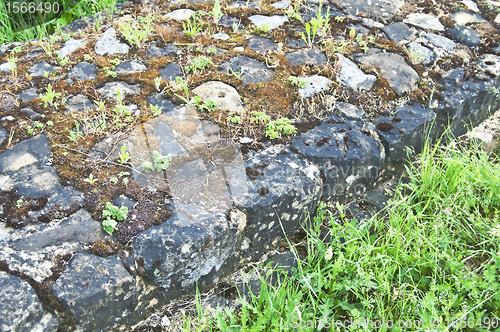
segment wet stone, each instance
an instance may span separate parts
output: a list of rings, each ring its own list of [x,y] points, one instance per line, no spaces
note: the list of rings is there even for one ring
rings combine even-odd
[[[365,134],[362,130],[364,125],[363,121],[355,121],[345,120],[333,115],[320,125],[300,135],[294,139],[292,146],[318,166],[326,177],[323,186],[323,194],[322,199],[329,200],[333,198],[344,199],[351,196],[361,196],[374,182],[378,177],[384,154],[382,145],[372,137]]]
[[[167,19],[172,19],[177,21],[182,20],[186,20],[196,13],[194,11],[190,9],[177,9],[179,10],[175,10],[169,13],[164,16]]]
[[[425,135],[425,130],[435,118],[435,114],[433,110],[429,109],[425,109],[419,104],[417,105],[411,105],[398,108],[394,117],[382,117],[374,119],[374,123],[377,132],[385,148],[387,157],[390,161],[395,162],[408,158],[408,153],[412,148],[417,154],[421,152],[423,146]],[[399,121],[393,121],[396,117]]]
[[[45,222],[49,222],[55,219],[60,219],[68,216],[78,211],[84,205],[83,193],[75,188],[68,186],[60,188],[62,189],[55,192],[47,198],[47,202],[42,209],[28,212],[29,215],[35,219]]]
[[[2,314],[0,317],[0,330],[5,331],[31,331],[54,332],[58,329],[58,322],[51,314],[44,311],[34,289],[25,281],[10,275],[0,270],[0,311]]]
[[[416,42],[411,42],[406,45],[406,46],[408,50],[413,56],[416,63],[430,64],[431,63],[435,60],[436,56],[430,49]]]
[[[252,36],[248,38],[248,46],[253,50],[258,53],[263,54],[267,53],[269,51],[273,51],[278,50],[278,44],[270,40],[270,39],[252,35]]]
[[[385,53],[377,49],[371,49],[366,53],[353,55],[355,61],[365,66],[376,66],[380,67],[380,72],[383,77],[387,79],[392,89],[400,96],[415,89],[419,78],[417,72],[407,64],[402,56],[392,53]]]
[[[162,57],[165,56],[176,55],[176,53],[178,49],[175,45],[170,44],[166,44],[164,47],[160,47],[157,42],[157,44],[155,45],[151,45],[148,49],[148,54],[151,56],[158,56]]]
[[[45,76],[44,72],[52,73],[57,69],[53,66],[44,61],[42,61],[31,67],[28,71],[29,72],[31,76],[38,77],[43,77]]]
[[[239,8],[244,9],[248,9],[261,10],[261,7],[259,3],[258,2],[250,1],[233,1],[235,2],[231,2],[228,6],[228,8],[234,9]]]
[[[421,35],[435,46],[438,47],[443,48],[447,50],[452,50],[456,45],[456,43],[450,39],[446,37],[432,33],[425,33]]]
[[[122,63],[117,66],[116,67],[114,71],[115,73],[120,75],[123,74],[130,74],[142,72],[148,69],[147,68],[147,67],[139,61],[135,60],[131,61],[130,61]]]
[[[70,70],[68,74],[68,78],[72,80],[78,80],[82,81],[87,80],[94,80],[96,77],[96,67],[94,64],[87,62],[84,61],[79,63]]]
[[[59,57],[64,57],[72,53],[78,49],[83,47],[86,45],[86,41],[82,40],[78,40],[70,39],[65,43],[64,47],[60,49],[58,54],[56,55]]]
[[[405,23],[410,24],[420,28],[428,30],[442,31],[446,30],[437,17],[429,14],[419,13],[412,13],[407,16],[408,17],[402,21]]]
[[[121,54],[128,53],[130,47],[126,44],[122,43],[115,37],[116,33],[114,28],[110,28],[104,32],[99,38],[95,45],[95,52],[100,55],[106,55]]]
[[[222,64],[219,68],[219,72],[224,72],[228,74],[237,73],[239,72],[244,75],[243,78],[243,84],[255,83],[263,83],[267,82],[271,79],[274,74],[274,70],[268,68],[265,64],[253,59],[247,57],[245,56],[239,55],[234,57],[228,61]]]
[[[337,53],[337,56],[339,56],[341,67],[339,72],[337,75],[337,80],[339,81],[347,87],[356,90],[360,89],[364,89],[368,90],[372,88],[373,84],[377,81],[377,76],[365,74],[354,62],[349,59],[342,56],[341,54]]]
[[[54,284],[52,289],[54,295],[69,312],[76,318],[76,329],[106,331],[118,326],[127,319],[127,315],[133,312],[137,304],[138,295],[134,280],[125,269],[120,259],[116,257],[105,258],[79,253],[73,257],[65,271]]]
[[[231,86],[222,82],[218,81],[210,81],[203,84],[193,90],[193,93],[198,96],[204,101],[210,100],[215,101],[217,105],[216,109],[223,111],[228,110],[242,115],[245,111],[243,107],[242,102],[237,90]]]
[[[415,32],[411,29],[405,24],[401,22],[396,22],[383,27],[381,29],[386,35],[388,39],[394,42],[399,45],[407,41],[413,41],[416,37]]]
[[[175,81],[175,78],[178,77],[182,78],[183,76],[182,70],[180,66],[176,63],[169,63],[168,65],[164,67],[159,69],[161,76],[162,80],[166,80]]]
[[[286,55],[286,59],[293,65],[326,65],[328,61],[325,55],[320,51],[316,49],[309,50],[304,50],[296,52],[288,53]]]
[[[280,16],[276,15],[272,16],[254,15],[249,17],[249,20],[254,24],[261,29],[265,28],[269,31],[280,27],[283,23],[288,22],[288,18],[285,16]]]
[[[88,98],[81,94],[68,98],[67,104],[68,108],[66,113],[80,112],[84,112],[89,111],[95,109],[95,106]]]
[[[480,36],[478,32],[471,28],[462,25],[458,25],[453,28],[446,31],[446,32],[455,42],[463,44],[470,47],[473,47],[480,43]]]
[[[327,90],[332,81],[327,78],[323,76],[314,75],[314,76],[302,78],[307,84],[303,87],[299,87],[299,93],[302,98],[307,98],[311,97],[317,93]]]
[[[119,88],[121,96],[120,97],[122,101],[126,96],[130,95],[134,95],[139,93],[139,85],[130,85],[126,83],[119,81],[115,82],[110,82],[106,83],[102,88],[97,89],[97,92],[106,99],[110,99],[117,102],[118,98],[117,92]]]

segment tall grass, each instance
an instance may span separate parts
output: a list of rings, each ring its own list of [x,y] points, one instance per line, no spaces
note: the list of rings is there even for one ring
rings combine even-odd
[[[55,32],[58,27],[62,27],[70,23],[79,18],[90,16],[124,0],[47,0],[43,2],[48,2],[52,3],[57,2],[63,10],[57,16],[51,13],[43,14],[36,12],[32,14],[19,15],[13,16],[13,14],[8,12],[4,1],[0,1],[0,44],[5,44],[15,42],[25,42],[30,40],[43,38]]]
[[[212,323],[200,330],[243,331],[348,331],[483,331],[500,330],[500,169],[496,160],[474,145],[465,147],[452,143],[447,146],[426,146],[418,161],[406,168],[410,183],[399,185],[394,198],[388,206],[387,219],[376,218],[362,223],[346,219],[342,212],[342,206],[337,206],[341,216],[337,218],[322,205],[307,229],[308,255],[294,272],[292,277],[270,288],[263,280],[260,295],[244,302],[240,313],[219,311]],[[320,229],[325,226],[329,227],[329,242],[320,237]],[[403,196],[403,190],[412,194]]]

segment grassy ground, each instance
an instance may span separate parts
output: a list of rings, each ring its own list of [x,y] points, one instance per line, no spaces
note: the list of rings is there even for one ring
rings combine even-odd
[[[270,288],[263,282],[260,296],[244,302],[240,313],[218,311],[215,318],[208,318],[201,309],[197,320],[184,322],[184,330],[261,331],[346,331],[404,331],[413,330],[430,331],[500,331],[500,170],[496,158],[474,145],[463,146],[453,143],[447,146],[426,147],[419,159],[407,168],[409,183],[399,185],[394,198],[389,205],[387,218],[373,219],[363,223],[347,220],[342,212],[342,206],[337,206],[340,213],[337,218],[322,205],[309,227],[307,240],[308,254],[291,277]],[[320,238],[320,231],[327,226],[331,236]]]
[[[40,0],[37,6],[38,10],[32,9],[34,13],[14,14],[20,10],[18,6],[15,10],[11,0],[6,1],[0,1],[0,45],[15,42],[24,42],[36,39],[41,39],[46,37],[55,32],[57,28],[62,27],[81,17],[87,17],[99,12],[121,1],[122,0],[43,0],[42,7],[38,7]],[[58,12],[54,13],[57,7]],[[56,6],[52,5],[56,2]],[[24,11],[29,9],[22,9]]]

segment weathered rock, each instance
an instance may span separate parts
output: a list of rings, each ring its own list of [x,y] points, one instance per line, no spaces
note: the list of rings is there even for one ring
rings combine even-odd
[[[453,28],[446,31],[451,37],[455,42],[463,44],[470,47],[473,47],[479,44],[481,38],[478,32],[471,28],[462,25],[458,25]]]
[[[160,56],[160,57],[164,56],[175,55],[178,49],[175,45],[169,44],[168,44],[163,47],[159,47],[157,42],[157,44],[155,45],[151,45],[148,49],[148,54],[151,56]]]
[[[76,328],[85,331],[107,331],[119,325],[127,319],[127,315],[133,312],[138,302],[137,289],[133,277],[128,274],[119,258],[113,257],[105,258],[79,253],[73,257],[65,271],[55,283],[52,288],[54,296],[60,301],[64,308],[74,316],[76,321]]]
[[[401,6],[402,6],[406,3],[401,0],[387,1],[383,1],[377,0],[373,1],[367,0],[340,0],[337,1],[345,7],[345,11],[351,15],[356,16],[359,12],[363,12],[373,17],[384,20],[389,20],[397,13]]]
[[[38,77],[43,77],[45,76],[44,72],[48,72],[49,74],[55,71],[56,69],[55,67],[51,65],[44,61],[42,61],[31,67],[28,71],[29,72],[31,76]]]
[[[135,60],[131,61],[130,61],[122,63],[117,66],[116,67],[114,71],[117,74],[130,74],[142,72],[148,69],[147,68],[147,67],[139,61]]]
[[[95,45],[95,52],[100,55],[104,55],[106,54],[110,55],[117,54],[124,54],[128,53],[130,47],[126,44],[119,42],[120,41],[114,37],[116,33],[114,28],[110,28],[104,32],[99,38]]]
[[[414,62],[415,63],[421,63],[426,64],[426,65],[431,63],[435,60],[436,56],[431,50],[417,42],[411,42],[406,45],[407,48],[409,52],[410,56]]]
[[[231,2],[228,6],[228,8],[234,9],[238,8],[247,9],[261,10],[261,7],[259,3],[254,1],[233,1],[235,2]]]
[[[161,79],[166,80],[175,81],[175,78],[178,77],[182,78],[183,76],[181,67],[176,63],[169,63],[168,65],[160,69]]]
[[[135,259],[143,269],[149,282],[161,288],[167,298],[176,297],[183,294],[188,290],[193,289],[197,280],[201,277],[211,273],[216,273],[232,251],[236,237],[236,229],[222,213],[200,215],[196,218],[189,218],[189,211],[187,215],[179,212],[162,224],[157,226],[153,226],[133,239],[132,244]]]
[[[88,98],[81,94],[68,98],[67,104],[69,112],[73,113],[74,112],[82,112],[89,111],[95,109],[95,106]]]
[[[59,50],[58,57],[64,57],[72,53],[78,49],[83,47],[86,45],[86,41],[82,40],[78,40],[70,39],[65,43],[64,47]]]
[[[0,144],[2,144],[4,140],[8,137],[8,134],[6,130],[2,128],[0,128]]]
[[[117,92],[120,91],[120,96],[121,102],[127,95],[134,95],[139,93],[139,87],[136,85],[130,85],[126,83],[120,81],[111,82],[107,83],[102,87],[96,90],[98,93],[105,98],[118,102],[118,96]]]
[[[437,31],[445,31],[444,27],[441,23],[438,18],[430,14],[418,13],[410,13],[407,17],[403,22],[419,27],[423,29]]]
[[[477,3],[472,0],[461,0],[461,1],[468,9],[473,11],[475,12],[479,12],[479,7],[478,9]]]
[[[120,207],[124,207],[123,206],[127,207],[129,211],[133,210],[134,207],[137,201],[134,200],[125,195],[120,195],[112,201],[113,205]]]
[[[96,77],[96,67],[94,64],[83,61],[79,63],[70,70],[68,74],[68,78],[70,79],[74,79],[82,81],[87,80],[94,80]]]
[[[338,112],[341,118],[344,119],[354,120],[358,121],[362,119],[364,115],[364,112],[353,105],[348,103],[336,101],[334,110]]]
[[[49,156],[50,158],[50,151],[46,134],[29,139],[18,144],[11,149],[0,154],[0,173],[5,173],[10,179],[11,187],[1,189],[5,190],[14,189],[20,195],[25,195],[31,197],[39,197],[44,196],[60,188],[59,179],[54,169],[50,165]]]
[[[365,66],[377,66],[380,68],[380,72],[383,77],[387,79],[392,89],[400,96],[415,89],[419,78],[418,74],[407,64],[402,56],[392,53],[384,53],[377,49],[371,49],[366,53],[353,55],[355,61]]]
[[[22,109],[21,108],[21,112],[25,113],[26,115],[27,113],[30,118],[30,119],[35,121],[40,119],[42,118],[41,114],[34,111],[29,107],[27,107]]]
[[[13,63],[7,62],[0,65],[0,71],[5,72],[10,72],[12,69],[13,68],[15,69],[17,67],[17,63]]]
[[[253,50],[258,53],[262,54],[266,54],[269,51],[274,51],[278,49],[278,44],[271,41],[270,39],[252,35],[248,39],[248,46]]]
[[[6,273],[0,270],[0,311],[2,314],[0,317],[0,330],[5,331],[41,331],[43,332],[56,331],[58,327],[58,322],[51,314],[44,311],[35,291],[27,282]]]
[[[241,31],[244,27],[244,25],[242,25],[240,19],[226,15],[223,15],[219,21],[219,24],[223,26],[228,27],[234,30],[235,26],[236,27],[236,31]]]
[[[171,100],[169,99],[163,98],[165,97],[161,94],[153,94],[147,99],[148,103],[153,105],[159,107],[162,112],[166,113],[173,110],[178,107],[177,105],[173,104]]]
[[[30,216],[43,222],[49,222],[55,219],[60,219],[68,216],[78,211],[83,205],[83,193],[70,186],[60,188],[62,189],[55,192],[47,198],[47,202],[42,209],[28,212]]]
[[[500,76],[500,57],[495,55],[489,54],[485,54],[483,55],[482,55],[480,60],[476,62],[476,65],[490,75],[496,77]]]
[[[334,115],[320,125],[298,136],[292,143],[293,148],[315,163],[326,177],[323,182],[323,194],[322,199],[329,200],[334,198],[342,200],[350,196],[360,196],[364,194],[378,177],[381,168],[384,151],[380,143],[368,135],[363,122],[359,121],[344,120]]]
[[[222,64],[219,68],[219,72],[224,72],[229,74],[236,73],[241,73],[243,77],[243,84],[267,82],[271,79],[274,74],[274,70],[270,69],[264,64],[254,59],[249,58],[245,56],[238,55],[232,58],[228,61]]]
[[[415,32],[409,29],[407,25],[401,22],[396,22],[383,27],[381,29],[386,35],[388,39],[394,42],[399,45],[403,44],[404,42],[411,41],[415,40],[416,37]]]
[[[345,15],[342,11],[336,10],[336,8],[332,6],[327,2],[325,3],[323,0],[323,4],[320,10],[319,5],[314,5],[302,6],[299,11],[301,17],[304,22],[309,22],[313,18],[317,17],[318,13],[324,17],[329,17],[331,21],[336,17],[345,17]]]
[[[17,103],[16,99],[9,94],[7,93],[3,93],[5,94],[0,94],[0,112],[9,112],[13,110],[17,105]]]
[[[355,63],[341,54],[337,53],[341,66],[339,73],[337,75],[337,80],[339,81],[347,87],[356,90],[360,89],[364,89],[368,90],[372,88],[373,84],[377,81],[377,76],[365,74]]]
[[[287,44],[288,47],[297,48],[303,48],[307,46],[307,45],[303,39],[291,39]]]
[[[265,28],[269,31],[277,28],[281,26],[283,23],[288,22],[288,18],[285,16],[280,16],[276,15],[272,16],[254,15],[249,17],[249,20],[254,24],[261,29]]]
[[[276,9],[287,9],[290,4],[291,3],[287,0],[281,0],[283,1],[276,2],[272,4],[271,3],[271,7],[275,8]]]
[[[304,50],[296,52],[287,53],[285,57],[292,65],[324,65],[328,62],[326,56],[320,51],[316,49],[312,49],[310,50]]]
[[[374,123],[377,131],[385,148],[387,158],[393,162],[397,162],[407,158],[411,155],[421,153],[426,135],[430,131],[430,126],[436,115],[432,109],[425,109],[420,105],[411,105],[398,108],[395,117],[382,117],[374,119]]]
[[[214,39],[219,40],[226,40],[230,38],[231,37],[227,34],[223,32],[220,32],[213,35],[213,37]]]
[[[315,76],[306,77],[302,79],[307,83],[304,87],[299,87],[299,93],[302,98],[307,98],[311,97],[315,94],[328,89],[328,86],[333,82],[324,76],[314,75]]]
[[[216,109],[221,111],[234,112],[240,114],[246,113],[243,107],[242,102],[237,90],[231,86],[222,82],[218,81],[210,81],[203,84],[193,90],[193,93],[198,96],[204,101],[210,100],[215,101],[217,105]]]
[[[171,19],[179,21],[182,20],[186,20],[196,13],[194,11],[190,9],[178,9],[166,14],[164,17],[167,19]]]
[[[37,88],[31,88],[22,92],[19,96],[20,99],[24,102],[26,102],[36,98],[39,98],[39,94],[35,91],[37,91]]]
[[[457,25],[461,25],[465,26],[470,24],[473,23],[488,23],[488,21],[479,15],[474,13],[467,12],[467,11],[463,9],[459,9],[454,13],[449,16],[449,17],[453,19]]]
[[[456,45],[457,44],[450,39],[443,36],[432,33],[425,33],[421,35],[435,46],[438,47],[443,48],[447,50],[452,50]]]

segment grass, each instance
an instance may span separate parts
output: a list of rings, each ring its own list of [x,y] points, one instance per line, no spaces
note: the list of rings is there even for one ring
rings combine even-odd
[[[273,286],[268,286],[263,277],[260,296],[241,301],[242,307],[238,313],[218,310],[212,319],[200,310],[196,320],[184,324],[185,330],[211,331],[346,331],[406,331],[411,330],[430,331],[500,331],[500,223],[499,219],[500,193],[500,170],[496,159],[475,145],[461,146],[455,142],[445,146],[425,147],[418,160],[407,167],[408,183],[399,184],[394,197],[389,204],[386,218],[376,217],[364,222],[347,219],[343,212],[343,207],[337,204],[338,215],[321,205],[317,214],[307,226],[307,257],[301,260],[291,276]],[[319,235],[326,229],[330,232],[328,237]],[[290,244],[292,251],[297,253],[295,246]]]
[[[46,8],[41,8],[33,13],[19,14],[10,13],[5,1],[0,1],[0,45],[15,42],[24,42],[36,39],[42,39],[54,33],[57,29],[66,25],[74,21],[79,18],[87,17],[100,12],[109,7],[121,1],[122,0],[47,0],[42,3]],[[53,4],[59,5],[59,12],[54,13]],[[10,8],[11,12],[14,9]]]

